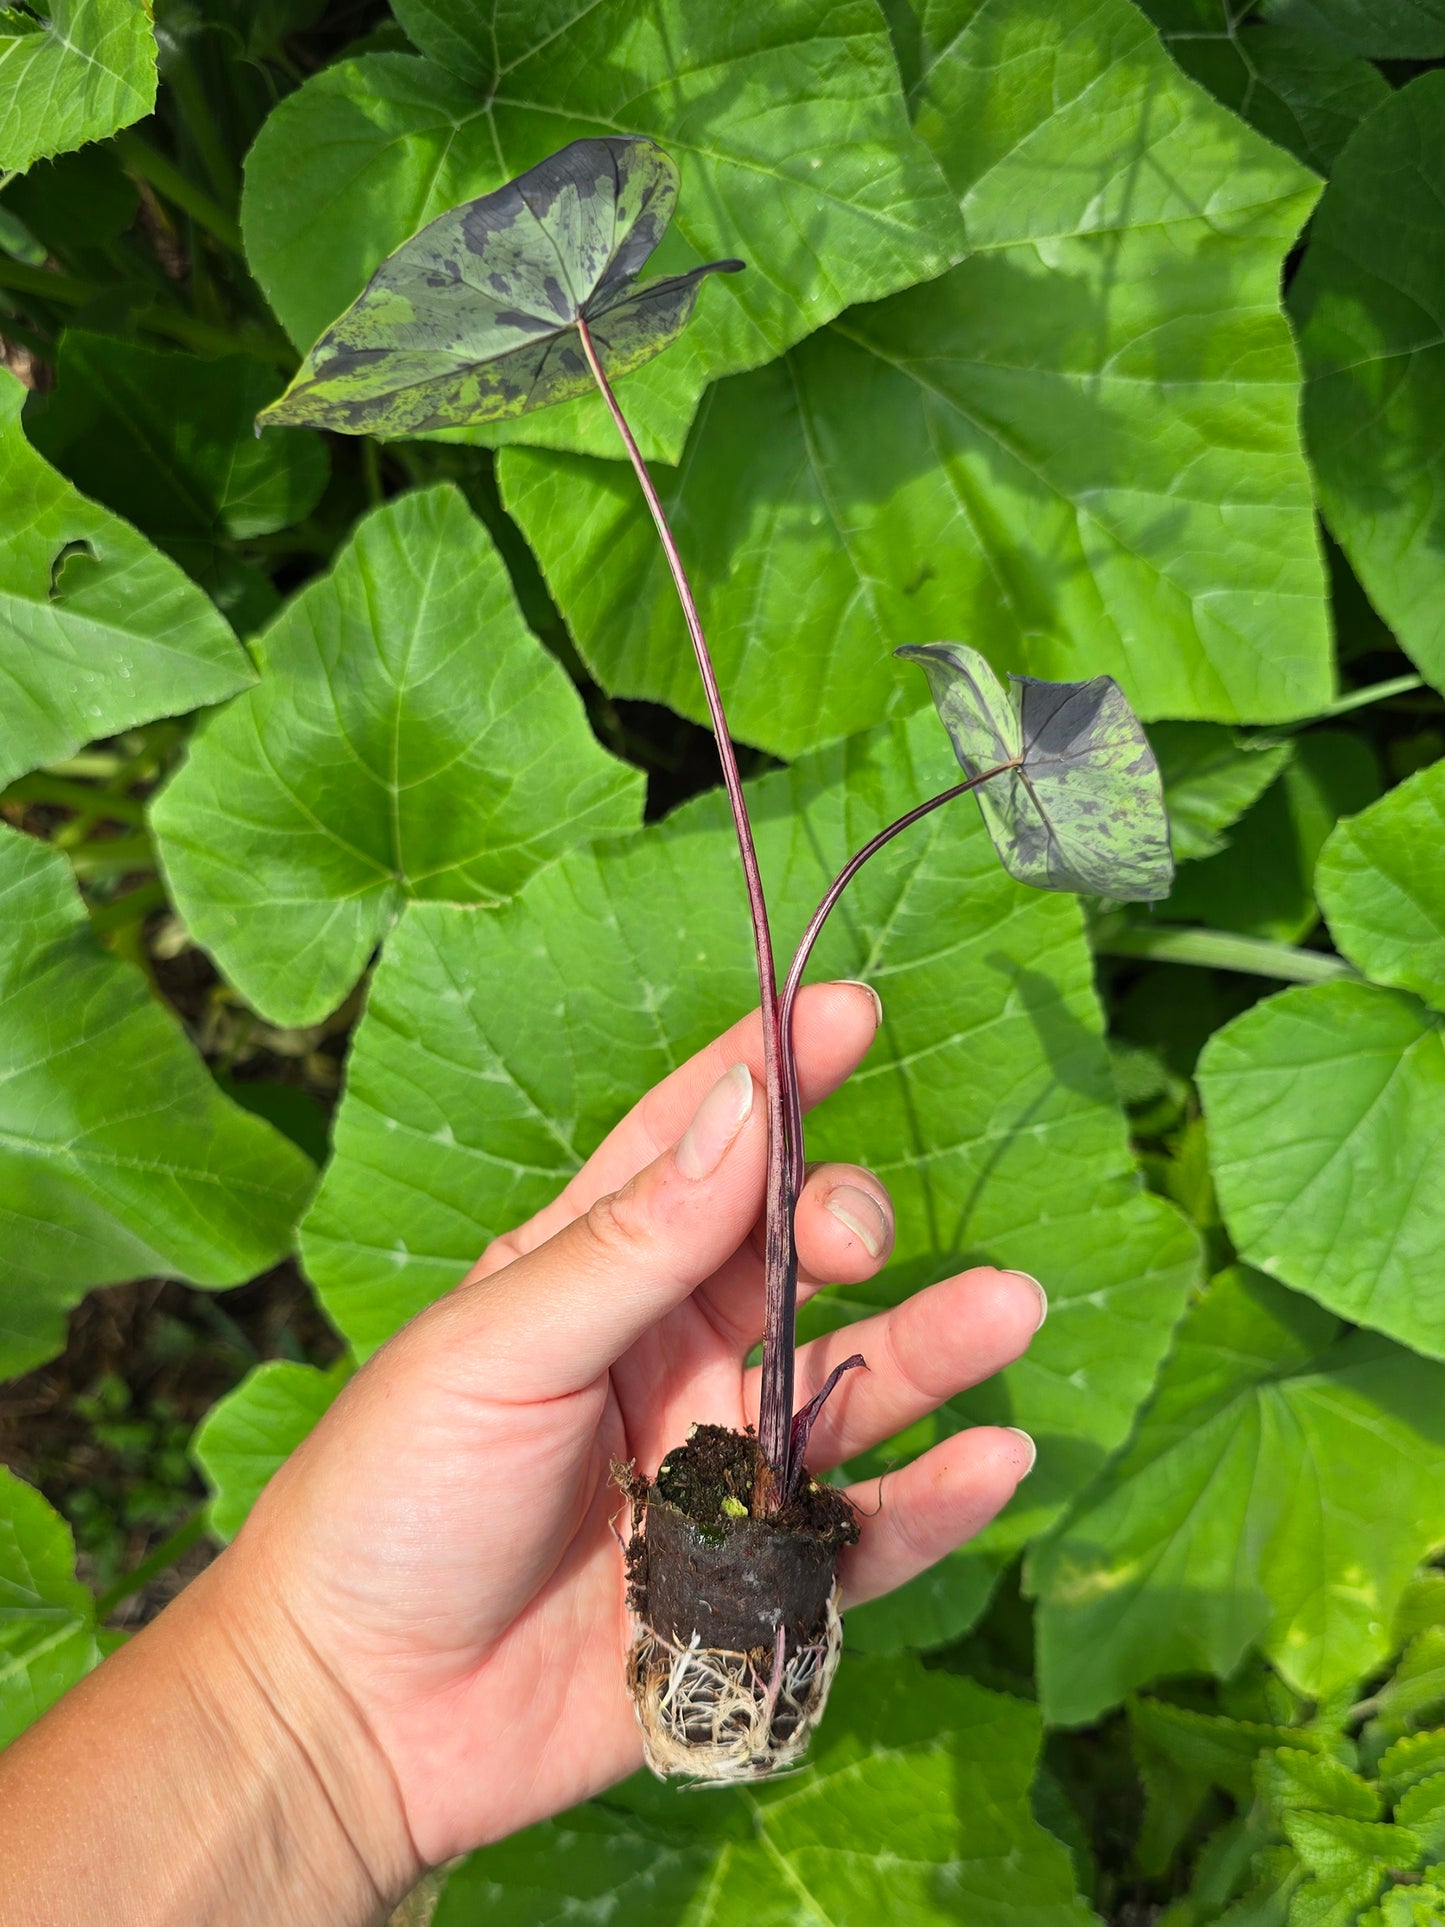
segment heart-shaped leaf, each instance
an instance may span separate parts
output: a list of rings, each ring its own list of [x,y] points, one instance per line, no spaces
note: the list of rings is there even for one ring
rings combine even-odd
[[[1173,882],[1173,863],[1159,767],[1141,726],[1113,677],[1100,676],[1081,682],[1047,682],[1013,675],[1006,694],[983,655],[965,644],[905,645],[894,654],[920,662],[960,763],[970,778],[1001,769],[975,792],[994,846],[1010,876],[1034,887],[1099,895],[1122,901],[1156,900],[1167,895]]]
[[[702,276],[741,269],[740,260],[717,261],[637,286],[636,276],[663,236],[677,199],[678,175],[669,157],[649,138],[580,139],[499,189],[440,215],[385,260],[354,304],[317,341],[287,392],[258,418],[263,424],[310,423],[345,432],[402,435],[505,418],[584,395],[594,384],[575,324],[584,318],[611,375],[626,375],[669,345],[687,324]]]

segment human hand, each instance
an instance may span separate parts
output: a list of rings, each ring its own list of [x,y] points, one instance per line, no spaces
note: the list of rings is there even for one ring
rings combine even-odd
[[[378,1923],[426,1867],[566,1807],[636,1768],[642,1750],[622,1667],[629,1631],[611,1462],[632,1459],[649,1474],[696,1420],[738,1427],[756,1420],[757,1374],[744,1363],[764,1321],[760,1231],[766,1148],[759,1022],[750,1017],[643,1098],[551,1207],[489,1249],[466,1280],[381,1348],[266,1488],[238,1539],[149,1627],[67,1695],[0,1758],[0,1927],[292,1927]],[[1042,1318],[1042,1293],[1023,1275],[978,1268],[799,1350],[797,1397],[808,1399],[838,1360],[861,1349],[871,1370],[847,1375],[812,1432],[808,1463],[821,1472],[887,1437],[1021,1354]],[[961,1432],[867,1489],[861,1538],[840,1564],[845,1608],[903,1583],[981,1528],[1032,1464],[1031,1442],[1006,1427]],[[813,1170],[796,1213],[801,1293],[872,1276],[892,1246],[892,1207],[876,1177],[851,1165]],[[876,1001],[863,986],[830,984],[803,993],[794,1022],[804,1099],[813,1104],[844,1081],[873,1041]]]
[[[758,1375],[744,1364],[764,1322],[760,1232],[766,1149],[759,1020],[754,1015],[670,1076],[624,1119],[555,1203],[488,1250],[461,1286],[415,1319],[370,1361],[267,1489],[231,1552],[232,1590],[282,1642],[297,1632],[354,1703],[374,1744],[380,1807],[394,1801],[419,1861],[433,1863],[557,1811],[618,1779],[640,1764],[640,1740],[623,1680],[626,1616],[612,1461],[633,1459],[649,1474],[695,1421],[755,1423]],[[844,1355],[862,1350],[871,1368],[845,1379],[813,1431],[809,1465],[823,1471],[888,1436],[1021,1355],[1042,1317],[1038,1288],[1019,1274],[979,1268],[799,1350],[800,1404]],[[890,1591],[975,1533],[1005,1502],[1033,1459],[1029,1441],[1008,1428],[984,1427],[951,1438],[867,1490],[862,1537],[841,1565],[845,1607]],[[892,1207],[879,1180],[854,1166],[827,1164],[811,1172],[797,1215],[801,1293],[872,1276],[892,1248]],[[874,1038],[876,1001],[861,985],[820,985],[803,994],[795,1021],[805,1100],[817,1103],[854,1070]]]

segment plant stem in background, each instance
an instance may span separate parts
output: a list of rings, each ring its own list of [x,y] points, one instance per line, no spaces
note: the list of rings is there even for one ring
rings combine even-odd
[[[98,1598],[96,1608],[97,1621],[102,1624],[121,1603],[140,1591],[193,1547],[209,1530],[210,1506],[204,1504],[134,1569],[126,1573]]]
[[[644,460],[604,372],[585,320],[579,316],[576,325],[589,367],[621,437],[648,506],[679,597],[699,669],[740,850],[754,934],[762,1016],[768,1131],[768,1167],[765,1213],[765,1266],[766,1306],[759,1425],[760,1452],[774,1478],[773,1489],[760,1495],[763,1510],[775,1510],[788,1488],[794,1376],[794,1336],[797,1266],[793,1219],[797,1195],[791,1175],[801,1168],[801,1149],[790,1146],[791,1116],[784,1102],[785,1059],[790,1055],[781,1031],[775,968],[766,905],[742,784],[722,702],[697,608],[670,526]]]

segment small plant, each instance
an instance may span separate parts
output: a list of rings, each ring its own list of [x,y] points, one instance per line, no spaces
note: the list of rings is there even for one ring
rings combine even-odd
[[[883,828],[844,866],[821,900],[779,989],[764,893],[736,757],[695,600],[660,499],[611,383],[668,346],[686,325],[705,275],[742,269],[730,259],[650,282],[636,278],[666,230],[677,195],[677,173],[662,150],[646,138],[582,139],[495,192],[440,215],[383,263],[356,302],[317,342],[288,390],[257,423],[307,423],[346,432],[402,435],[499,419],[600,391],[647,501],[694,647],[733,817],[752,920],[762,1013],[769,1143],[765,1233],[766,1319],[757,1436],[699,1425],[647,1479],[629,1467],[619,1474],[631,1498],[630,1597],[639,1624],[627,1671],[652,1768],[721,1782],[759,1779],[800,1758],[823,1710],[841,1646],[836,1559],[859,1530],[846,1498],[806,1474],[809,1433],[842,1374],[866,1361],[848,1358],[804,1407],[794,1410],[796,1273],[794,1214],[805,1176],[802,1110],[792,1038],[793,1005],[812,949],[832,908],[864,863],[903,830],[957,797],[974,791],[998,854],[1012,877],[1031,885],[1128,901],[1167,895],[1174,872],[1158,767],[1138,721],[1111,677],[1061,684],[1014,677],[1006,692],[980,653],[955,641],[906,646],[896,653],[921,663],[965,777]]]

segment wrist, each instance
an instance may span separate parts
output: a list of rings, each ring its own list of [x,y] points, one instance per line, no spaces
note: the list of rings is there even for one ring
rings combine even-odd
[[[0,1757],[0,1927],[319,1927],[368,1927],[381,1922],[421,1872],[388,1768],[360,1713],[266,1588],[264,1573],[229,1550],[155,1621],[70,1692]]]
[[[284,1604],[282,1589],[250,1569],[240,1546],[225,1552],[175,1604],[188,1607],[191,1621],[177,1650],[200,1716],[231,1767],[221,1796],[235,1811],[246,1813],[244,1864],[254,1867],[257,1843],[264,1842],[290,1909],[277,1908],[275,1892],[256,1916],[268,1924],[382,1920],[425,1871],[413,1847],[394,1775],[364,1715]]]

